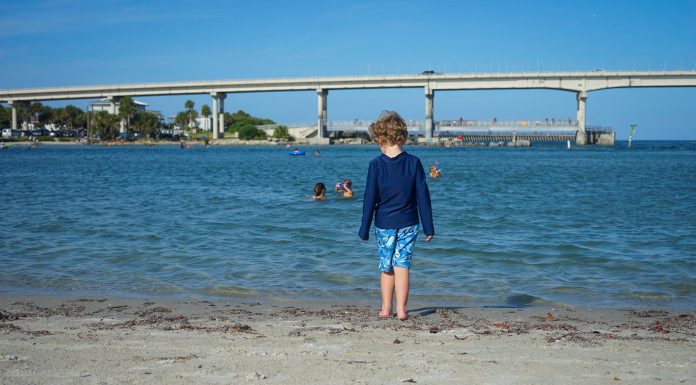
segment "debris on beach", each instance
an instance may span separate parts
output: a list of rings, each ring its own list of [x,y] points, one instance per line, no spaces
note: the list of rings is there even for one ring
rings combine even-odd
[[[664,328],[661,324],[659,320],[657,320],[656,322],[655,320],[654,326],[650,329],[656,332],[665,334],[670,332],[670,331]]]
[[[169,313],[173,312],[173,309],[164,307],[156,307],[148,309],[136,312],[135,314],[141,317],[147,316],[156,313]]]
[[[248,325],[240,325],[236,324],[238,325],[232,325],[228,326],[224,329],[226,332],[235,333],[251,333],[255,331]]]
[[[629,311],[629,315],[640,318],[659,317],[664,317],[669,315],[669,313],[665,311],[659,310],[654,310],[640,311],[633,310]]]
[[[37,306],[32,303],[22,302],[16,302],[11,305],[22,308],[20,311],[15,311],[0,309],[0,320],[16,320],[20,318],[41,317],[47,318],[53,316],[66,316],[66,317],[82,315],[86,307],[82,305],[68,304],[62,304],[56,307],[50,308]]]

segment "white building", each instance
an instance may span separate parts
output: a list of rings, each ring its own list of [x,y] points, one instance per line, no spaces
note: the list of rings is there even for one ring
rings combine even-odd
[[[112,103],[108,98],[104,98],[97,101],[90,102],[88,105],[88,111],[93,112],[104,111],[108,112],[112,114],[118,114],[119,110],[119,102]],[[142,112],[146,111],[147,103],[141,102],[133,99],[134,104],[136,108],[136,112]]]
[[[200,117],[196,118],[196,124],[199,129],[206,131],[211,131],[212,123],[212,117]]]

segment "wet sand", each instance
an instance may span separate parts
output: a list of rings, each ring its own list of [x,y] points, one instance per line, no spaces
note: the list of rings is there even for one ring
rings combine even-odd
[[[226,384],[249,383],[280,384],[384,384],[407,383],[430,384],[670,384],[693,383],[696,373],[696,313],[658,310],[618,310],[566,308],[451,308],[421,307],[410,310],[410,320],[379,319],[376,305],[363,303],[339,304],[304,302],[263,302],[157,301],[109,298],[49,298],[0,296],[0,384]]]

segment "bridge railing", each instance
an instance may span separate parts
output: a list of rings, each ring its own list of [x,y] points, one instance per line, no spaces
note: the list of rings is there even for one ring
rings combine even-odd
[[[290,123],[274,124],[260,125],[256,126],[257,128],[262,129],[273,129],[276,127],[281,126],[285,126],[289,128],[297,128],[316,127],[317,123],[317,121],[310,121],[308,122],[298,122]]]
[[[546,131],[571,130],[576,131],[578,126],[577,121],[570,120],[528,121],[515,121],[511,120],[507,121],[487,120],[443,120],[435,122],[435,131],[442,130],[504,130],[508,131],[519,130],[537,130]],[[356,119],[351,121],[328,121],[328,129],[331,131],[366,131],[373,121]],[[407,120],[406,123],[409,131],[414,130],[419,131],[425,129],[425,121],[421,120]]]
[[[461,119],[457,120],[442,120],[436,122],[436,126],[443,127],[449,127],[453,126],[462,127],[520,127],[524,128],[529,127],[559,127],[578,126],[578,121],[569,119],[565,120],[548,119],[542,120],[499,120],[495,119],[491,120],[468,120]]]
[[[512,132],[526,133],[549,132],[575,132],[578,128],[578,122],[572,119],[566,120],[495,120],[441,120],[435,122],[434,132],[468,132],[487,133]],[[373,121],[369,120],[353,119],[355,120],[335,120],[327,121],[328,131],[355,131],[366,132]],[[316,121],[281,124],[265,125],[256,126],[261,129],[270,130],[282,125],[290,129],[297,128],[311,128],[316,129],[317,125]],[[405,120],[411,134],[423,133],[425,129],[425,120]],[[612,131],[607,127],[587,127],[589,129]]]

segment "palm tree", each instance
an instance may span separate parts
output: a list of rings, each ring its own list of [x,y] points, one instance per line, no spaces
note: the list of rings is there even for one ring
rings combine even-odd
[[[189,127],[193,127],[194,126],[195,118],[197,113],[194,109],[195,104],[196,103],[191,100],[187,100],[185,103],[185,107],[188,111],[189,123]]]
[[[206,129],[210,129],[207,122],[208,122],[208,118],[211,114],[211,110],[209,106],[207,105],[203,105],[201,108],[201,115],[205,118],[206,124]]]
[[[175,120],[176,124],[180,126],[182,130],[188,134],[189,130],[190,130],[188,113],[184,111],[180,111],[176,116]]]
[[[101,140],[105,140],[112,139],[116,136],[115,126],[118,118],[114,115],[112,115],[105,111],[98,111],[95,115],[92,121],[92,125],[94,129],[98,132]]]
[[[122,120],[126,122],[126,130],[128,131],[130,123],[130,119],[135,115],[136,111],[136,107],[134,102],[132,98],[126,96],[121,98],[119,102],[119,116]]]

